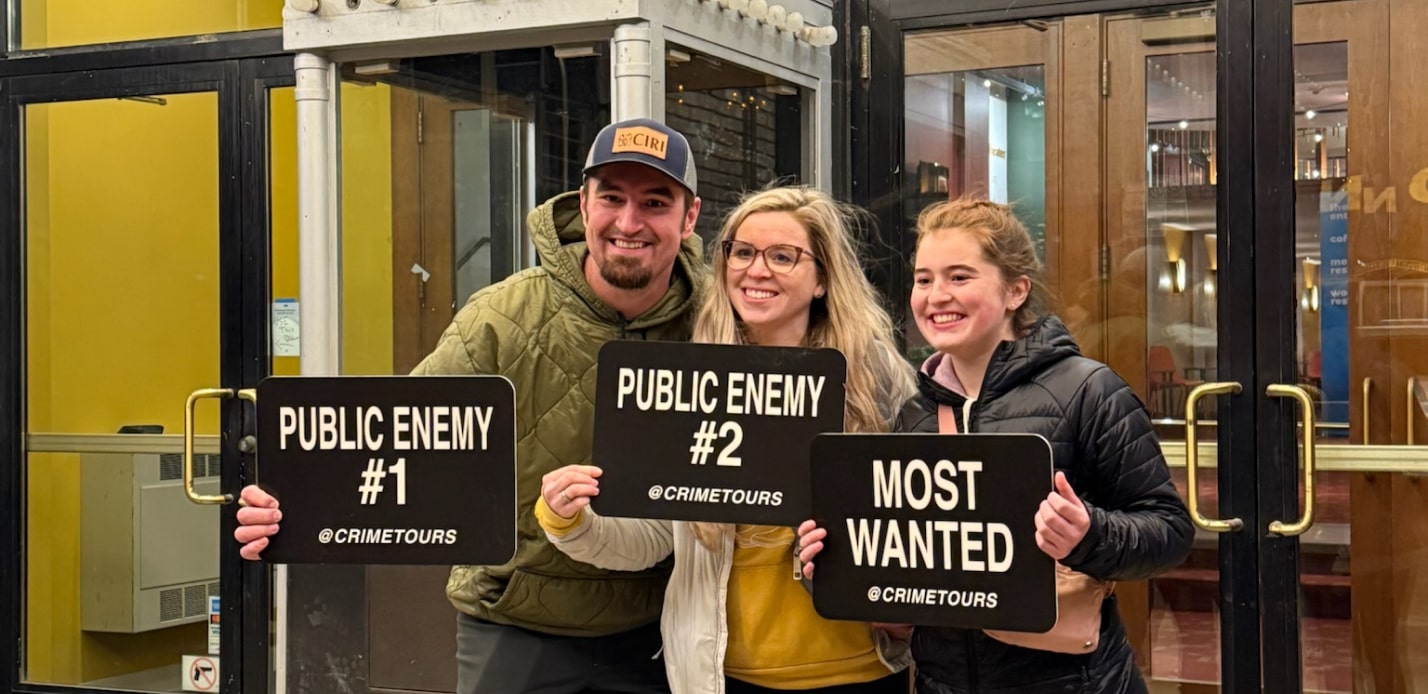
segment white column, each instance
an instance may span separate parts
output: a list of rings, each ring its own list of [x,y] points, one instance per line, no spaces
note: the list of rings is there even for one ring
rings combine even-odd
[[[301,342],[301,370],[303,375],[336,375],[340,373],[340,305],[338,287],[339,270],[335,210],[335,155],[331,127],[333,106],[331,72],[326,58],[305,53],[295,56],[298,164],[299,254]]]
[[[336,143],[336,91],[340,82],[336,65],[317,55],[302,52],[294,57],[296,114],[297,120],[301,371],[304,376],[341,374],[340,289],[340,239],[338,231],[337,187],[339,158]],[[286,565],[274,566],[272,599],[275,616],[274,667],[276,694],[286,694],[289,646],[287,636],[288,612],[288,573]]]

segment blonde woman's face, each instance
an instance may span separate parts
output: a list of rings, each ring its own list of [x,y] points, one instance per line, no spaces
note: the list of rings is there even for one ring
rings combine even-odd
[[[749,215],[738,228],[726,253],[724,281],[733,309],[744,323],[752,339],[758,344],[768,346],[797,346],[803,342],[808,327],[810,304],[824,293],[806,229],[792,214],[784,212],[763,212]]]
[[[1025,277],[1010,283],[1005,281],[999,269],[985,258],[980,244],[974,236],[959,229],[933,232],[924,236],[915,255],[913,285],[910,306],[918,328],[931,346],[958,359],[971,361],[990,355],[1000,341],[1014,338],[1013,320],[1016,310],[1026,299],[1030,283]]]

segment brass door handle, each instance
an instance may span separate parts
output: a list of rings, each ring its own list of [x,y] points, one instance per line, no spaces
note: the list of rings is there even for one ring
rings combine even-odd
[[[1274,384],[1267,387],[1267,395],[1274,397],[1291,397],[1297,400],[1301,411],[1304,500],[1300,518],[1292,524],[1287,524],[1280,521],[1272,521],[1268,527],[1269,532],[1288,537],[1303,534],[1312,526],[1315,512],[1315,466],[1316,462],[1314,441],[1315,429],[1315,420],[1312,400],[1306,391],[1298,386]]]
[[[1202,397],[1227,394],[1237,394],[1242,392],[1242,386],[1237,382],[1213,382],[1196,386],[1187,395],[1185,409],[1185,425],[1187,504],[1191,521],[1199,528],[1210,532],[1223,533],[1235,531],[1243,528],[1243,522],[1241,518],[1221,519],[1211,519],[1202,515],[1199,508],[1197,471],[1198,473],[1198,448],[1196,432],[1197,425],[1196,408],[1197,403]]]
[[[185,493],[192,503],[209,505],[226,504],[233,502],[233,494],[206,495],[197,493],[193,483],[194,417],[194,405],[198,400],[207,398],[222,399],[234,397],[235,393],[232,389],[220,388],[199,389],[189,395],[185,403],[183,445],[183,481]]]
[[[1370,400],[1372,385],[1372,381],[1371,377],[1364,377],[1362,385],[1362,400],[1361,404],[1362,412],[1363,444],[1367,445],[1371,443],[1370,411],[1371,413]]]

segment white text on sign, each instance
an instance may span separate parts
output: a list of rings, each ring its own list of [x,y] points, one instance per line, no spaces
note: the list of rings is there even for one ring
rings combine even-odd
[[[390,435],[392,448],[396,450],[486,450],[493,408],[469,406],[394,406],[387,411],[380,407],[284,406],[279,411],[280,448],[284,450],[295,447],[305,450],[380,450]]]
[[[855,565],[919,569],[1003,573],[1011,568],[1014,550],[1010,528],[1005,523],[924,519],[888,519],[848,518],[846,523]],[[873,499],[875,508],[909,508],[923,510],[935,505],[939,511],[952,511],[964,505],[967,510],[977,510],[976,474],[982,470],[982,462],[940,460],[931,465],[920,459],[906,460],[872,460]]]
[[[818,417],[820,397],[826,377],[798,374],[733,372],[727,375],[727,383],[721,385],[719,373],[699,370],[641,369],[621,367],[618,374],[617,408],[624,409],[631,405],[642,411],[721,413],[735,415]]]

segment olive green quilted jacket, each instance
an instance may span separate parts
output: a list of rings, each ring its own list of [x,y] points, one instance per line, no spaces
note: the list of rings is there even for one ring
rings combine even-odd
[[[687,340],[691,332],[699,291],[705,276],[698,235],[692,235],[681,248],[670,289],[657,305],[630,321],[597,298],[583,276],[582,265],[587,252],[576,192],[554,197],[530,213],[528,221],[541,264],[475,293],[458,313],[433,352],[414,370],[414,374],[499,374],[515,384],[517,418],[517,550],[511,562],[500,566],[455,566],[446,585],[448,597],[455,607],[479,619],[556,635],[595,636],[619,632],[658,621],[669,570],[667,562],[646,571],[626,572],[601,570],[569,558],[550,544],[533,513],[543,474],[567,464],[591,464],[597,355],[601,344],[613,339]]]

